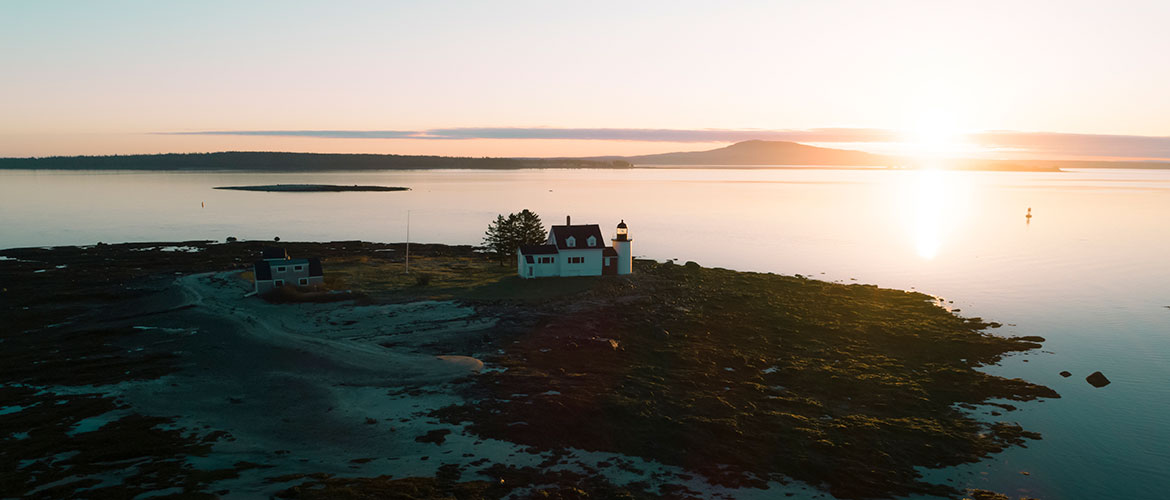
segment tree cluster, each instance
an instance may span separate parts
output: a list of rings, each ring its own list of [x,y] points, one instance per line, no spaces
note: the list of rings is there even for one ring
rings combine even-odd
[[[509,214],[506,218],[503,214],[498,215],[496,220],[490,223],[484,237],[483,243],[485,248],[496,255],[502,266],[507,259],[516,257],[518,248],[523,245],[533,245],[542,244],[547,241],[547,233],[538,215],[524,208],[521,212]]]

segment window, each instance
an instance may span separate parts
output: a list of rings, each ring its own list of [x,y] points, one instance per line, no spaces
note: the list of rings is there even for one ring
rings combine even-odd
[[[550,264],[554,262],[553,257],[541,257],[539,261],[539,263],[544,264]]]
[[[575,247],[576,243],[575,237],[569,236],[566,240],[566,246],[569,247]]]
[[[308,285],[308,279],[306,278],[300,278],[299,281],[299,285],[304,286]]]
[[[303,270],[303,266],[299,265],[295,266],[294,267],[294,271],[299,271]]]
[[[279,267],[277,267],[276,270],[278,272],[285,272],[286,268],[287,267],[281,266]]]
[[[587,246],[591,247],[596,246],[596,239],[594,236],[590,236],[587,240]]]
[[[533,275],[533,267],[529,266],[528,269],[528,274],[531,278]]]
[[[279,280],[279,279],[274,281],[274,286],[278,287],[282,287],[284,284],[284,280]]]
[[[568,259],[568,263],[571,264],[577,264],[584,263],[584,257],[569,257]]]

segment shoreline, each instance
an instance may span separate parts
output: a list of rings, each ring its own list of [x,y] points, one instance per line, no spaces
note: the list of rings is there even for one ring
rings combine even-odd
[[[829,491],[840,497],[954,491],[950,486],[920,484],[895,464],[871,459],[884,452],[937,464],[968,462],[1040,436],[1012,425],[983,427],[936,396],[974,404],[993,396],[1020,400],[1057,396],[1051,389],[985,375],[973,369],[1008,352],[1038,348],[1036,339],[1007,339],[981,333],[993,324],[945,313],[920,294],[773,275],[640,261],[629,279],[578,278],[524,282],[467,247],[412,244],[412,269],[430,276],[426,286],[399,272],[401,245],[358,242],[282,243],[293,255],[322,255],[329,287],[361,292],[356,301],[320,304],[274,304],[242,297],[250,287],[239,276],[254,251],[270,242],[180,242],[2,250],[0,273],[10,285],[1,296],[14,333],[3,335],[6,381],[50,389],[38,395],[11,385],[0,388],[0,406],[22,408],[0,418],[0,432],[35,424],[40,448],[15,447],[14,456],[47,449],[59,454],[81,445],[84,459],[39,465],[60,474],[127,475],[127,469],[95,465],[87,441],[157,435],[156,419],[130,426],[133,415],[179,415],[165,426],[193,431],[190,438],[170,433],[163,447],[135,452],[163,464],[192,460],[203,468],[173,474],[196,491],[302,496],[337,488],[380,488],[402,479],[376,479],[386,472],[431,484],[453,470],[461,488],[485,488],[506,476],[510,484],[659,495],[676,482],[698,496],[719,493],[736,497]],[[839,321],[854,322],[868,335],[889,335],[923,321],[954,332],[953,339],[911,336],[962,383],[923,381],[908,368],[923,363],[897,350],[877,352]],[[804,443],[806,470],[784,460],[752,463],[752,448],[728,432],[717,412],[731,412],[756,442]],[[902,393],[901,383],[932,393],[904,417],[933,419],[952,430],[937,436],[918,424],[903,428],[899,410],[874,406],[868,391],[887,397]],[[818,472],[815,464],[858,454],[884,470],[883,479]],[[989,446],[954,455],[913,444],[965,443],[967,433],[991,432]],[[817,438],[885,442],[894,429],[907,443],[844,449],[817,447]],[[146,478],[129,474],[108,492],[140,491]],[[890,360],[908,364],[906,369],[885,366],[877,373],[898,384],[873,383],[867,373]],[[698,418],[679,430],[664,424],[657,415]],[[800,361],[809,355],[844,370],[824,372]],[[71,436],[67,430],[95,417],[108,423]],[[651,377],[664,369],[676,383],[658,387]],[[46,486],[20,470],[27,491]],[[631,378],[632,386],[578,382]],[[628,413],[638,401],[668,406]],[[688,442],[692,452],[680,457],[671,442]],[[643,448],[639,436],[655,436],[656,448]],[[867,327],[851,316],[885,318]],[[79,386],[104,396],[71,396]],[[723,442],[737,447],[732,456],[720,451]],[[884,422],[873,428],[854,414]],[[36,371],[23,368],[36,359],[45,359]],[[54,398],[71,401],[60,407],[46,404]],[[165,252],[160,245],[195,251]],[[79,354],[50,353],[54,347]]]

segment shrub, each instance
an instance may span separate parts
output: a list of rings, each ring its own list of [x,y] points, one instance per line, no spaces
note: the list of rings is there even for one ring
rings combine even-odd
[[[429,273],[416,273],[415,284],[417,286],[428,286],[432,279],[432,275]]]

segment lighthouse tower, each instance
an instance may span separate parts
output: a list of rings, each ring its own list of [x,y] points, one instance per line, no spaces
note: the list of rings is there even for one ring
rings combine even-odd
[[[631,245],[632,239],[629,238],[627,226],[623,219],[617,226],[615,238],[612,239],[612,246],[618,255],[617,260],[617,275],[631,274],[632,270],[632,252]]]

